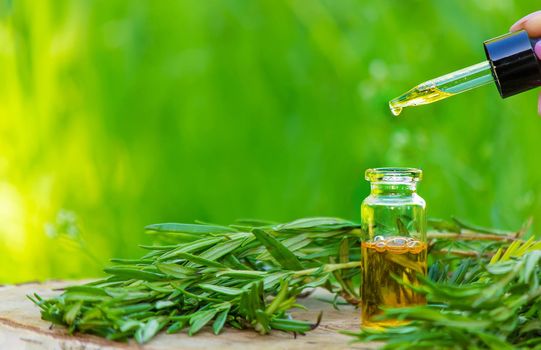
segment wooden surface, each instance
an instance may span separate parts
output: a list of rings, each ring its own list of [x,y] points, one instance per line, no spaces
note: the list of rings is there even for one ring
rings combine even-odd
[[[340,330],[357,330],[359,326],[359,311],[350,306],[341,306],[339,311],[333,309],[329,303],[321,302],[319,298],[330,298],[330,294],[324,291],[318,291],[308,298],[301,299],[301,303],[308,307],[310,311],[294,311],[293,314],[296,319],[315,320],[319,311],[323,311],[323,320],[317,329],[295,339],[292,334],[274,331],[271,335],[261,336],[252,331],[243,331],[227,328],[218,336],[214,335],[209,328],[190,338],[185,332],[171,335],[160,334],[146,345],[141,346],[132,341],[128,343],[111,342],[99,337],[81,334],[70,336],[62,326],[53,326],[48,322],[41,320],[38,308],[27,299],[26,295],[36,292],[45,297],[56,295],[60,291],[53,291],[75,282],[50,282],[43,284],[34,283],[15,286],[0,286],[0,349],[34,350],[51,349],[67,350],[128,349],[166,350],[173,349],[214,349],[225,350],[260,349],[376,349],[379,344],[371,343],[348,344],[351,338],[336,332]]]

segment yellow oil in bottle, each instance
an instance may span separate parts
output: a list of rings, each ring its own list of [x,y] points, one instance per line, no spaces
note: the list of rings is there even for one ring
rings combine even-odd
[[[434,85],[425,83],[414,88],[397,98],[390,101],[389,104],[390,109],[394,116],[398,116],[402,111],[403,107],[415,106],[427,104],[441,100],[450,97],[454,95],[453,93],[446,92],[439,89]]]
[[[362,313],[362,326],[367,327],[372,327],[376,328],[403,324],[403,321],[393,320],[374,321],[374,317],[382,313],[381,307],[403,307],[426,304],[425,296],[414,291],[410,288],[397,282],[391,275],[394,275],[403,281],[413,285],[418,285],[417,274],[426,275],[427,265],[427,244],[413,238],[393,236],[389,237],[376,236],[373,242],[362,242],[362,301],[361,305]]]

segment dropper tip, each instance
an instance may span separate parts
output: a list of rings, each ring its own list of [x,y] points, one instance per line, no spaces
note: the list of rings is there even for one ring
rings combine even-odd
[[[395,100],[389,102],[389,107],[391,111],[394,116],[399,116],[402,111],[403,108],[395,104]]]

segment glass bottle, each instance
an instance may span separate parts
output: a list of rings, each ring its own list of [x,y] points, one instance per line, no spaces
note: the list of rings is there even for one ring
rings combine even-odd
[[[362,326],[383,326],[400,324],[397,320],[374,321],[374,317],[382,312],[380,307],[403,307],[427,303],[423,295],[415,292],[405,285],[398,283],[397,279],[415,286],[418,282],[417,274],[426,275],[427,267],[426,203],[416,192],[417,183],[422,177],[422,171],[414,168],[376,168],[366,170],[365,179],[370,181],[371,193],[363,202],[361,206],[362,234],[361,240],[362,260],[362,283],[361,292]]]

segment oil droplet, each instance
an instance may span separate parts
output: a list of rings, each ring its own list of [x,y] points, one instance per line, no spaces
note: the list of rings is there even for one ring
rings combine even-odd
[[[391,111],[394,116],[399,116],[402,111],[403,108],[402,107],[394,106],[395,105],[391,102],[389,102],[389,107]]]

